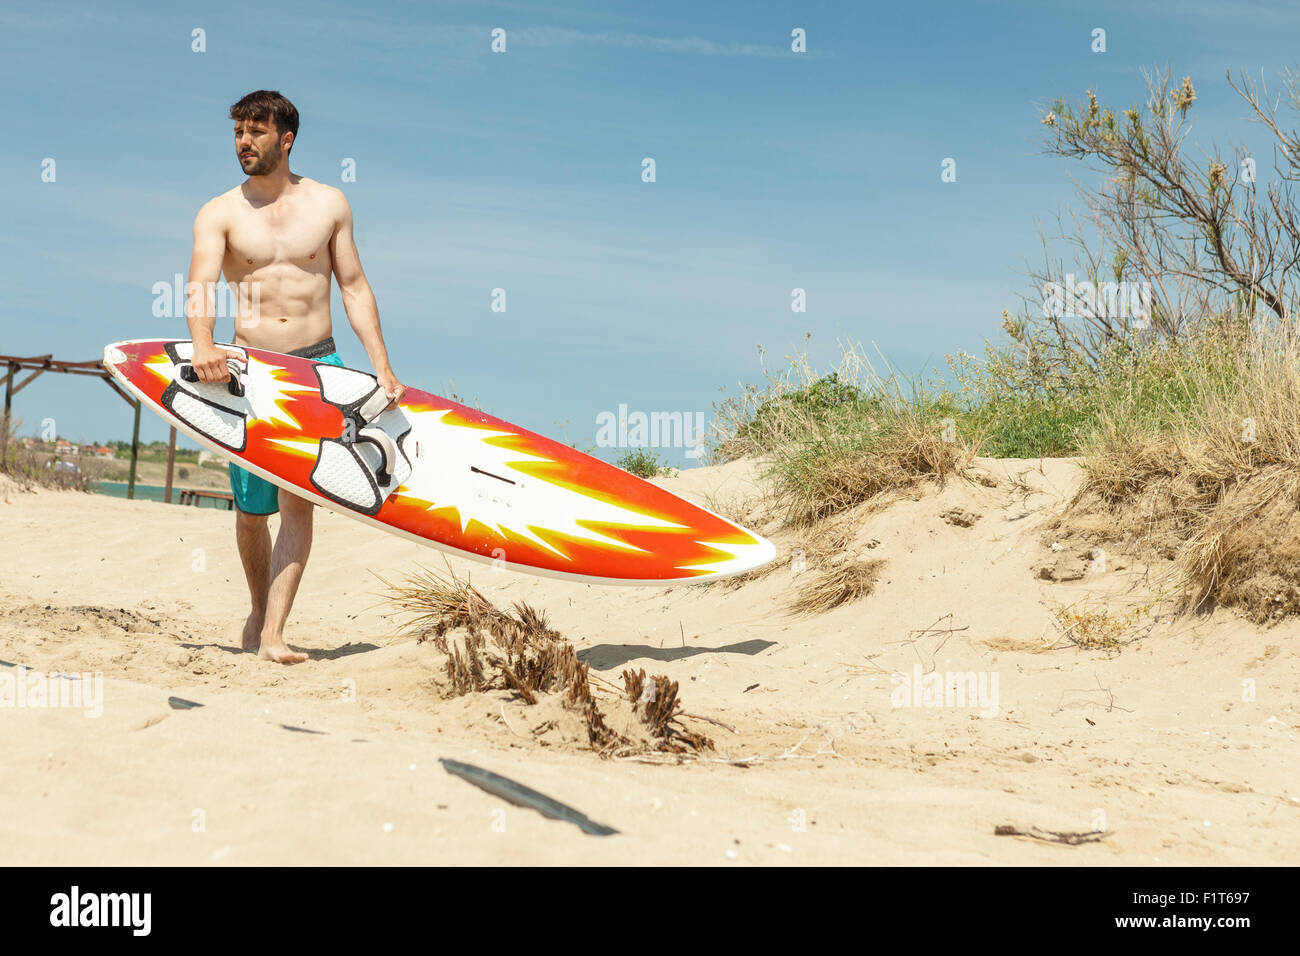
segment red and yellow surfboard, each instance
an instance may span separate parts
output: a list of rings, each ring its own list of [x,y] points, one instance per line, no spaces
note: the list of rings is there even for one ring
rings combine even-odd
[[[106,346],[103,365],[148,407],[201,445],[297,495],[355,519],[453,554],[535,574],[593,583],[652,585],[704,581],[742,573],[770,562],[775,552],[769,541],[655,485],[569,447],[444,398],[409,388],[398,408],[386,411],[373,374],[288,355],[231,345],[232,383],[210,384],[189,381],[190,341],[132,340]]]

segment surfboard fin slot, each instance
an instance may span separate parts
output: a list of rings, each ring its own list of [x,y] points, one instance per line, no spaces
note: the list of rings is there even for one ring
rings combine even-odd
[[[503,482],[513,485],[517,484],[514,480],[492,473],[471,465],[470,468],[471,472],[491,477]]]

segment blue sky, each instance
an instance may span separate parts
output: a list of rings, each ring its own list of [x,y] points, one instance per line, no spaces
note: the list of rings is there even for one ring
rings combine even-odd
[[[226,110],[247,90],[271,87],[292,98],[303,116],[292,169],[346,190],[396,372],[407,385],[474,398],[487,412],[588,448],[603,410],[704,412],[758,374],[757,345],[780,357],[812,334],[813,359],[828,365],[842,337],[876,344],[899,369],[919,374],[955,350],[978,351],[1026,291],[1025,261],[1038,257],[1037,225],[1074,200],[1071,176],[1088,183],[1096,174],[1041,154],[1040,104],[1093,89],[1106,102],[1125,106],[1142,98],[1141,69],[1168,66],[1198,87],[1193,145],[1258,139],[1223,72],[1262,72],[1273,88],[1293,54],[1300,12],[1293,3],[758,3],[376,3],[13,4],[0,11],[0,92],[7,128],[0,154],[0,353],[91,360],[114,339],[187,335],[182,319],[154,318],[152,285],[188,268],[193,215],[206,199],[240,182]],[[130,409],[99,383],[47,374],[14,399],[28,434],[47,416],[72,440],[129,438]],[[348,364],[366,365],[335,292],[335,333]],[[808,53],[790,52],[790,31],[806,29]],[[165,439],[162,421],[146,415],[144,438]],[[1091,30],[1106,29],[1108,52],[1090,52]],[[806,289],[808,312],[790,312],[793,288]],[[506,289],[508,312],[490,311],[492,289]],[[642,158],[657,161],[657,183],[641,182]],[[490,52],[492,29],[506,30],[507,53]],[[957,183],[940,182],[940,163],[956,159]],[[57,182],[41,182],[43,158],[57,161]],[[340,181],[344,159],[356,160],[357,182]],[[191,52],[193,29],[206,31],[206,53]]]

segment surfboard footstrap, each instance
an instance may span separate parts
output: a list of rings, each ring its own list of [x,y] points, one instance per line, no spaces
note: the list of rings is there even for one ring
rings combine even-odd
[[[315,488],[326,497],[368,515],[376,515],[390,492],[410,475],[411,467],[400,444],[409,429],[409,423],[398,432],[390,433],[396,422],[385,418],[386,425],[375,424],[388,412],[391,400],[374,376],[360,371],[318,363],[314,367],[320,386],[321,398],[340,410],[345,425],[339,438],[322,438],[310,480]]]

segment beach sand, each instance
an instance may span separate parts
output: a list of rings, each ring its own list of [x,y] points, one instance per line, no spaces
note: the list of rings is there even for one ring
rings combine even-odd
[[[1054,553],[1040,526],[1066,503],[1080,476],[1076,461],[980,461],[998,487],[957,480],[860,516],[855,550],[887,562],[874,593],[824,615],[794,616],[785,608],[801,578],[786,566],[741,587],[614,588],[552,581],[455,560],[450,564],[502,608],[521,600],[545,612],[600,677],[619,685],[626,667],[678,680],[684,707],[735,728],[689,722],[714,738],[718,751],[678,766],[606,759],[533,729],[541,719],[505,692],[442,700],[432,687],[443,660],[432,644],[396,634],[376,574],[393,581],[421,565],[442,571],[442,555],[317,509],[316,542],[286,638],[313,659],[293,668],[261,662],[237,649],[248,602],[229,513],[63,492],[4,490],[0,508],[0,660],[40,671],[103,673],[102,715],[67,707],[0,707],[0,860],[8,864],[986,864],[1144,865],[1293,863],[1300,854],[1300,665],[1294,621],[1262,629],[1225,610],[1195,617],[1169,614],[1159,568],[1111,555],[1073,580],[1047,581],[1035,569],[1078,561],[1074,544]],[[439,757],[477,764],[539,790],[620,831],[602,838],[505,802],[443,771]],[[671,491],[760,519],[753,464],[738,462],[661,480]],[[996,705],[900,706],[893,675],[933,672],[997,679]],[[1081,649],[1063,638],[1056,608],[1105,609],[1142,639],[1118,649]],[[998,825],[1107,834],[1102,840],[1071,846],[994,833]],[[953,508],[978,516],[967,528],[954,523]],[[173,710],[169,695],[203,704]],[[796,542],[777,532],[779,553]]]

